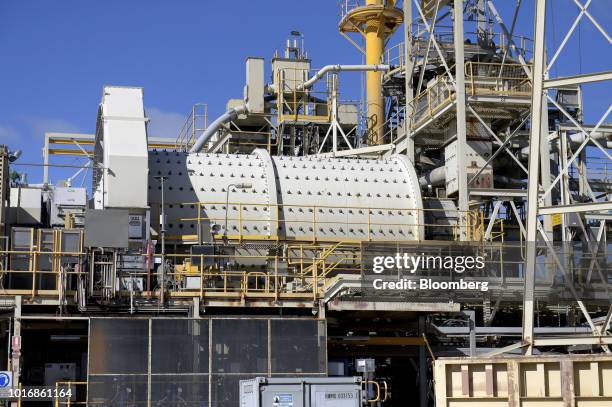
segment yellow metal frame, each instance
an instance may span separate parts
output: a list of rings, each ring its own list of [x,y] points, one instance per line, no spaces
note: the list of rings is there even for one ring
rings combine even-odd
[[[57,395],[59,394],[60,388],[65,386],[70,389],[74,386],[80,385],[81,386],[87,386],[89,382],[75,381],[59,381],[61,382],[56,382],[55,389]],[[57,407],[64,405],[68,407],[72,405],[87,405],[87,401],[71,401],[69,397],[66,401],[60,401],[59,397],[55,398],[54,406]]]
[[[286,79],[285,71],[296,72],[291,76],[296,79],[296,73],[304,71],[301,69],[284,68],[277,71],[277,77],[275,83],[278,84],[276,104],[277,114],[277,125],[286,121],[293,122],[301,121],[327,123],[331,121],[331,112],[330,95],[327,89],[323,92],[316,92],[317,93],[322,93],[321,98],[327,101],[324,104],[328,115],[304,114],[299,114],[300,108],[304,113],[314,106],[314,111],[316,112],[317,103],[311,102],[308,99],[314,92],[310,90],[298,90],[299,85],[303,82],[300,78],[292,81]],[[284,114],[285,108],[293,113]]]

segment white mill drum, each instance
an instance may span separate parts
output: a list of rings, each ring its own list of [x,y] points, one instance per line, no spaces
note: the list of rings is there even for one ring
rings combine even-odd
[[[168,238],[183,241],[196,241],[198,226],[198,203],[200,203],[199,219],[205,236],[214,224],[219,228],[217,238],[225,234],[229,240],[240,239],[245,240],[344,241],[348,242],[417,240],[423,238],[423,217],[421,196],[417,177],[412,165],[403,155],[384,160],[343,159],[316,157],[272,157],[264,150],[256,150],[249,155],[194,153],[154,151],[149,154],[149,202],[154,213],[158,213],[161,200],[161,185],[155,177],[166,176],[164,198],[166,206]],[[249,184],[251,188],[237,188],[236,184]]]

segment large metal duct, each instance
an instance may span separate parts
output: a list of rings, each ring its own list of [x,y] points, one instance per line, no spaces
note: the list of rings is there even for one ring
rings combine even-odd
[[[272,157],[264,150],[255,150],[254,154],[246,155],[172,152],[160,151],[150,152],[149,201],[154,214],[159,212],[161,185],[154,177],[165,176],[165,196],[168,236],[186,241],[195,240],[197,234],[198,203],[201,203],[200,220],[204,237],[213,225],[219,225],[219,235],[226,233],[229,239],[269,240],[330,241],[381,241],[414,240],[423,238],[423,218],[421,194],[414,167],[406,157],[397,155],[385,160],[343,159],[316,157]],[[251,188],[240,188],[235,185],[249,183]]]
[[[246,105],[243,105],[230,109],[225,113],[219,117],[208,126],[196,140],[194,144],[190,149],[189,153],[195,153],[201,151],[204,146],[217,131],[224,125],[230,122],[235,119],[239,115],[248,111],[248,107]]]

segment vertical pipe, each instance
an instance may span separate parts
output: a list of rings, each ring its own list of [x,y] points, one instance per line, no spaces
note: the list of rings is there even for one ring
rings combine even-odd
[[[384,133],[383,125],[385,120],[384,109],[384,99],[382,95],[382,72],[378,71],[368,71],[366,74],[366,81],[368,112],[370,141],[370,145],[383,144],[382,138]],[[382,17],[378,15],[369,19],[366,23],[365,31],[366,51],[366,64],[380,64],[384,48],[385,37]],[[366,0],[366,6],[370,6],[383,5],[383,0]]]

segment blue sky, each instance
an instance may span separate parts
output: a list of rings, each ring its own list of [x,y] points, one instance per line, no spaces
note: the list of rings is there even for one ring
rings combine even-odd
[[[44,131],[56,131],[93,133],[97,108],[104,84],[144,86],[146,111],[151,119],[151,135],[174,137],[193,103],[208,102],[210,119],[224,111],[227,98],[241,96],[244,83],[244,61],[246,56],[264,56],[268,63],[275,49],[282,49],[290,30],[299,30],[304,34],[306,46],[315,68],[331,63],[361,63],[360,54],[337,32],[338,8],[336,0],[198,1],[115,0],[97,1],[72,0],[45,1],[0,0],[0,143],[25,150],[21,162],[40,162]],[[580,26],[580,41],[571,41],[553,73],[564,74],[610,69],[612,55],[606,42],[589,21],[584,19]],[[556,22],[549,41],[559,43],[579,10],[572,0],[553,0]],[[586,119],[596,120],[607,107],[611,88],[588,93],[588,103],[593,106],[593,116]],[[611,27],[611,0],[593,0],[592,12],[604,27]],[[531,36],[532,1],[523,1],[523,8],[516,31]],[[514,0],[496,1],[503,18],[510,24]],[[359,94],[359,80],[344,80],[343,94],[353,97]],[[31,182],[39,182],[42,171],[38,168],[28,168]],[[577,62],[580,54],[584,56],[582,64]]]

